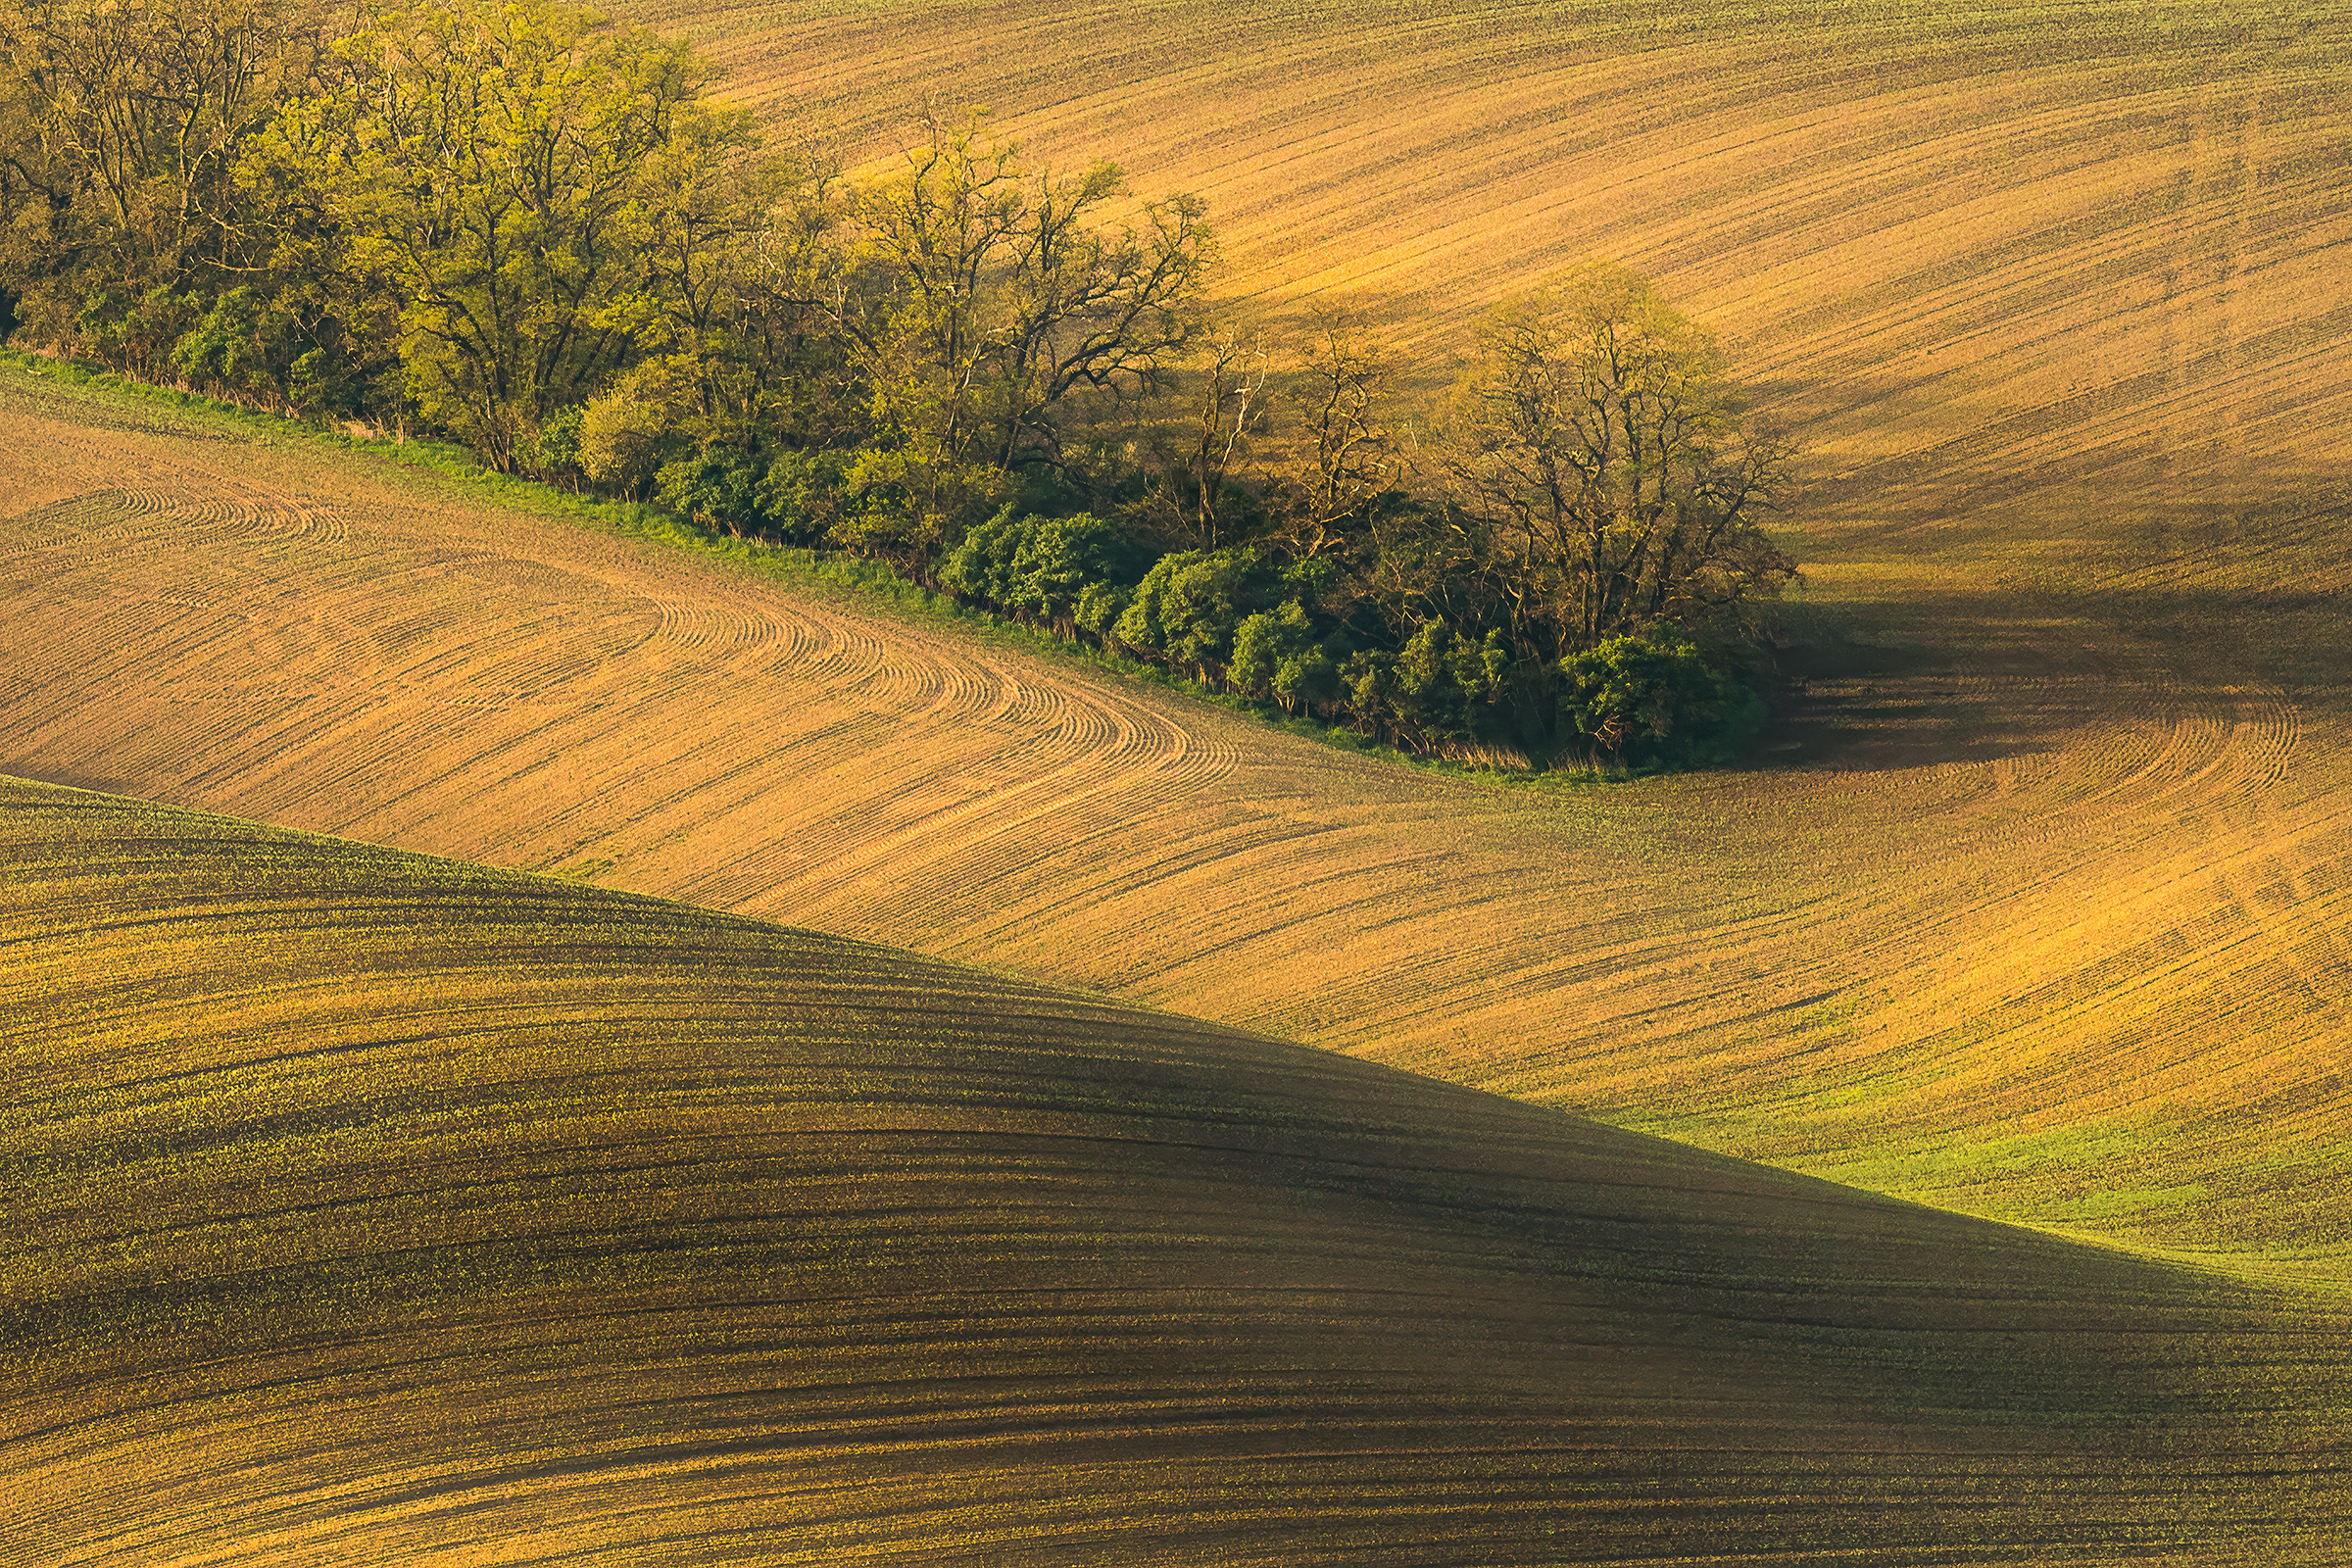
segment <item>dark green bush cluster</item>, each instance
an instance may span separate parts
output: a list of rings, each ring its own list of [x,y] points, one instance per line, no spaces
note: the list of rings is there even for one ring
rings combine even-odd
[[[1721,657],[1711,658],[1675,628],[1660,625],[1639,636],[1619,636],[1562,662],[1558,691],[1560,728],[1595,752],[1638,765],[1690,765],[1719,761],[1761,727],[1767,714],[1761,698]]]
[[[940,584],[952,592],[1023,620],[1051,627],[1068,637],[1084,631],[1100,638],[1107,635],[1134,597],[1135,587],[1152,567],[1150,555],[1119,526],[1085,513],[1055,517],[1020,514],[1009,505],[986,522],[975,526],[945,556],[938,572]]]
[[[1425,753],[1526,744],[1534,736],[1550,740],[1553,757],[1641,767],[1691,765],[1721,760],[1762,724],[1765,707],[1725,651],[1710,655],[1675,627],[1619,637],[1545,667],[1517,661],[1499,629],[1476,638],[1432,619],[1393,649],[1352,629],[1347,618],[1315,608],[1315,577],[1251,549],[1169,552],[1155,558],[1120,524],[1088,514],[1045,517],[1007,507],[966,533],[939,565],[937,585],[963,600],[1062,636],[1160,664],[1211,687]]]

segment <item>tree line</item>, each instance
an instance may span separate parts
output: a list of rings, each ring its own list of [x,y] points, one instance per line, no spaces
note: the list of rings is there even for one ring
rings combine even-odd
[[[1436,412],[1407,421],[1399,389],[1435,368],[1400,364],[1362,322],[1333,315],[1282,337],[1217,318],[1208,302],[1218,246],[1199,200],[1139,197],[1109,163],[1067,174],[1031,167],[980,121],[926,117],[904,159],[869,180],[766,148],[749,115],[712,98],[712,71],[690,49],[550,0],[441,0],[349,13],[303,0],[0,0],[0,332],[120,370],[308,418],[455,438],[494,469],[666,507],[711,530],[855,553],[993,610],[1414,751],[1690,763],[1721,754],[1757,724],[1757,612],[1796,572],[1762,525],[1789,494],[1787,443],[1754,429],[1714,341],[1629,270],[1589,263],[1490,313]]]

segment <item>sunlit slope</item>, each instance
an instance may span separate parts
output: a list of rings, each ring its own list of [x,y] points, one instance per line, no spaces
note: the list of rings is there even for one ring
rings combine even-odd
[[[732,89],[781,131],[878,157],[900,143],[922,102],[984,104],[1046,157],[1117,159],[1146,190],[1197,190],[1221,221],[1236,303],[1275,313],[1354,300],[1395,316],[1407,348],[1442,355],[1477,310],[1587,252],[1632,264],[1734,341],[1736,365],[1812,448],[1815,517],[2021,529],[2036,539],[2147,528],[2265,507],[2309,512],[2352,464],[2352,19],[2321,3],[1406,3],[1064,6],[1056,3],[712,6],[697,0],[639,0],[622,11],[699,39],[733,71]]]
[[[1772,1561],[1863,1549],[1876,1561],[2331,1561],[2344,1323],[2149,1263],[1888,1201],[1322,1054],[781,927],[98,796],[0,782],[0,1159],[6,1170],[0,1471],[11,1518],[0,1559],[28,1563],[985,1561]]]
[[[2251,531],[2224,566],[2143,564],[2129,595],[2090,598],[2098,558],[2051,553],[2055,588],[1966,594],[1946,553],[1878,561],[1861,635],[1762,768],[1710,777],[1539,797],[1356,760],[1149,688],[743,578],[724,567],[467,502],[357,461],[62,393],[14,373],[0,383],[0,767],[508,865],[540,867],[1108,990],[1958,1206],[2246,1256],[2313,1252],[2341,1274],[2348,1181],[2342,1042],[2352,1037],[2351,793],[2342,707],[2347,558],[2333,534]],[[2249,585],[2258,570],[2298,583],[2294,596]]]

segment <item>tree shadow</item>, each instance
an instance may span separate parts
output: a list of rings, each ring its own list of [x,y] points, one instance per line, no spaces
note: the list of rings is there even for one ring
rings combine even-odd
[[[1740,767],[1748,771],[1876,771],[1992,761],[2047,750],[2089,717],[2093,705],[2050,687],[2048,661],[2036,661],[2027,647],[2027,617],[2003,627],[1986,616],[1992,607],[1961,595],[1906,598],[1899,605],[1844,607],[1818,613],[1776,651],[1773,717]]]
[[[2243,490],[2200,496],[2117,490],[2102,507],[2085,498],[2026,513],[1991,506],[1936,527],[1898,515],[1831,526],[1816,542],[1825,560],[1861,570],[1870,592],[1788,605],[1778,653],[1776,716],[1749,760],[1751,768],[1895,768],[2001,760],[2048,749],[2084,725],[2130,723],[2182,708],[2244,714],[2261,703],[2285,701],[2307,717],[2352,715],[2352,494],[2338,480],[2303,475],[2259,495]]]
[[[1996,761],[2056,749],[2088,727],[2135,723],[2180,710],[2242,712],[2267,700],[2288,702],[2304,716],[2352,717],[2352,598],[2331,590],[2133,586],[2033,593],[1914,592],[1885,604],[1851,606],[1817,614],[1777,652],[1774,717],[1740,767],[1751,771],[1877,771]]]

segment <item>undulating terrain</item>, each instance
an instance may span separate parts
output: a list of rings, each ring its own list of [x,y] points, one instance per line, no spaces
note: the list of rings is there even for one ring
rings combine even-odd
[[[1884,612],[1851,596],[1811,612],[1847,616],[1815,696],[1749,768],[1669,782],[1548,791],[1447,778],[1347,755],[1088,667],[776,585],[714,562],[505,510],[300,442],[272,447],[151,405],[95,403],[17,373],[5,381],[6,632],[0,768],[499,864],[545,869],[1102,989],[1957,1207],[2337,1276],[2345,1269],[2347,962],[2348,739],[2336,690],[2265,678],[2263,634],[2314,659],[2346,568],[2331,535],[2279,547],[2319,611],[2266,624],[2261,593],[2214,591],[2201,636],[2021,587],[1996,617],[1934,619],[1948,554],[1883,562]]]
[[[2342,260],[2352,229],[2352,14],[2313,1],[1770,0],[1734,7],[1690,0],[1381,0],[1065,5],[1045,0],[714,6],[700,0],[634,0],[616,11],[696,39],[732,72],[730,89],[793,143],[865,169],[886,164],[921,106],[981,105],[1043,160],[1115,159],[1145,194],[1197,191],[1221,226],[1234,304],[1273,319],[1343,303],[1388,318],[1400,347],[1434,359],[1458,346],[1474,314],[1584,254],[1630,264],[1732,342],[1737,369],[1802,432],[1816,459],[1807,523],[1863,535],[1926,524],[1970,534],[2030,575],[2043,542],[2123,550],[2170,537],[2176,550],[2341,503],[2352,453],[2352,270]]]
[[[1825,1542],[1874,1562],[2325,1562],[2339,1548],[2349,1320],[2167,1265],[1890,1201],[1322,1053],[831,938],[644,899],[10,780],[0,785],[0,1027],[9,1087],[0,1121],[10,1245],[1,1263],[0,1453],[10,1564],[1320,1561],[1441,1563],[1819,1560]]]
[[[1280,321],[1326,303],[1369,310],[1432,383],[1483,307],[1585,253],[1631,263],[1725,336],[1733,368],[1805,448],[1780,719],[1744,765],[1607,787],[1508,784],[1373,761],[1007,639],[627,538],[298,436],[0,368],[0,771],[161,804],[7,785],[0,838],[4,1047],[10,1480],[78,1559],[0,1541],[0,1561],[366,1561],[478,1532],[488,1560],[538,1560],[591,1540],[631,1562],[946,1550],[1246,1562],[1385,1552],[1398,1562],[1706,1560],[2340,1562],[2352,1160],[2352,18],[2320,5],[1199,6],[680,6],[623,9],[706,43],[773,128],[871,167],[921,99],[980,103],[1050,158],[1118,157],[1145,191],[1198,190],[1222,228],[1230,307]],[[532,880],[172,812],[176,806],[535,873]],[[1816,1184],[1791,1171],[2041,1229],[2033,1236]]]

